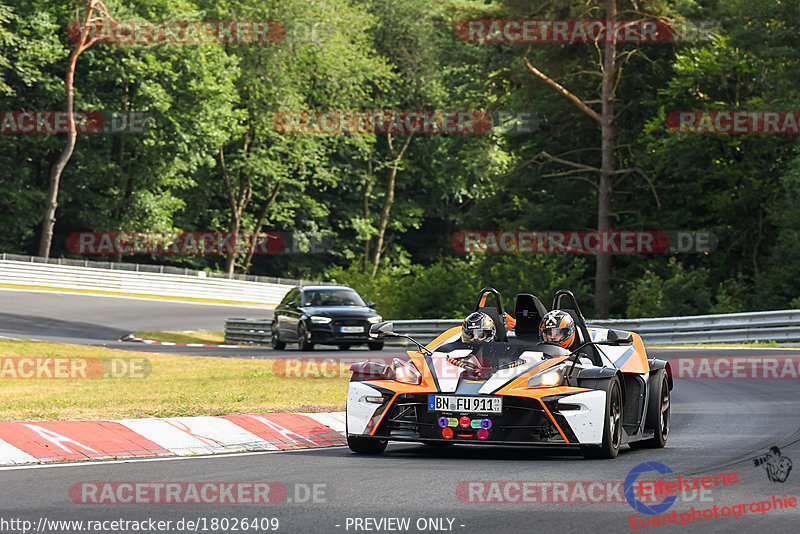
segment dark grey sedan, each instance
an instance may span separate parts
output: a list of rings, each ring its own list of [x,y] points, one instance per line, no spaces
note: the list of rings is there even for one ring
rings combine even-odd
[[[299,350],[313,350],[315,344],[335,345],[344,351],[355,345],[366,344],[372,350],[381,350],[384,343],[368,336],[370,325],[381,322],[382,318],[373,308],[375,304],[371,302],[365,302],[359,294],[351,288],[343,286],[304,286],[294,288],[288,292],[275,311],[271,335],[271,346],[276,349],[284,349],[287,343],[298,343]]]

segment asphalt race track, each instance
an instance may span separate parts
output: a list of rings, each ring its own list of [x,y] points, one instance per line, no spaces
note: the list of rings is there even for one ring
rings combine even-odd
[[[61,293],[50,291],[17,291],[0,288],[0,338],[27,339],[94,346],[133,351],[224,357],[259,358],[273,358],[297,355],[296,346],[289,346],[288,350],[276,351],[268,347],[224,348],[152,345],[119,341],[120,337],[135,331],[171,331],[200,330],[223,331],[226,318],[239,317],[258,319],[271,319],[274,311],[268,307],[222,305],[148,299],[123,298],[100,295]],[[315,353],[339,352],[336,346],[318,347]],[[360,356],[373,352],[357,347]]]
[[[772,495],[799,497],[800,466],[790,473],[784,482],[770,482],[764,468],[752,461],[777,445],[784,457],[800,463],[800,396],[796,380],[709,379],[703,380],[677,379],[672,395],[672,424],[667,448],[650,450],[623,449],[616,460],[584,460],[580,455],[538,450],[460,446],[440,448],[392,443],[383,457],[354,456],[347,448],[124,462],[101,462],[0,470],[0,532],[22,532],[3,526],[2,520],[25,519],[37,525],[40,520],[171,520],[173,527],[165,532],[187,532],[195,529],[174,529],[178,519],[203,520],[211,533],[211,518],[279,518],[278,532],[302,533],[373,532],[630,532],[633,509],[625,500],[621,483],[632,469],[644,462],[658,462],[672,469],[672,474],[643,473],[642,480],[704,477],[736,472],[736,483],[712,490],[685,492],[663,515],[726,507],[772,499]],[[53,295],[1,292],[0,336],[60,340],[91,340],[93,345],[109,342],[119,332],[140,329],[188,329],[187,322],[197,321],[195,328],[219,329],[226,315],[243,309],[129,300],[108,299],[107,303],[82,304],[82,296],[58,295],[59,305],[54,304]],[[76,504],[70,500],[69,487],[81,481],[151,482],[260,481],[279,482],[287,488],[287,499],[274,505]],[[650,526],[646,532],[796,532],[800,513],[797,508],[762,513],[749,507],[745,515],[697,520],[682,526]],[[540,488],[523,498],[519,490],[495,493],[495,497],[513,502],[470,503],[468,493],[456,493],[471,481],[482,481],[485,491],[474,491],[474,499],[490,496],[491,481],[538,481],[552,490],[559,481],[583,481],[583,489],[596,482],[619,502],[590,502],[595,497],[569,492],[557,503],[542,503]],[[726,356],[768,357],[800,355],[797,350],[767,349],[652,349],[648,353],[661,358]],[[410,518],[409,530],[380,529],[365,519]],[[317,483],[317,502],[308,502],[306,489]],[[265,358],[277,352],[268,349],[252,349]],[[298,355],[294,349],[277,353]]]

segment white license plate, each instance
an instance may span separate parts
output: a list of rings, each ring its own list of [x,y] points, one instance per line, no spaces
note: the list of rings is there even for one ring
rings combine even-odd
[[[344,326],[340,327],[340,332],[343,333],[363,333],[364,331],[364,327],[362,326]]]
[[[502,413],[502,397],[477,397],[429,395],[428,407],[429,411],[469,412],[490,413]]]

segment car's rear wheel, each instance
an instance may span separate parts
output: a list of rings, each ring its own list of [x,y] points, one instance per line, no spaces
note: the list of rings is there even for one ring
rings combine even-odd
[[[272,331],[272,335],[270,341],[270,345],[271,343],[273,349],[278,350],[282,350],[286,348],[286,344],[278,337],[278,333],[273,327]]]
[[[370,350],[382,350],[384,346],[384,342],[369,342],[367,345]]]
[[[631,446],[637,448],[661,448],[665,446],[669,434],[670,416],[670,395],[667,372],[663,369],[660,369],[649,378],[650,396],[648,401],[647,414],[645,420],[645,429],[654,429],[654,437],[646,440],[631,443]]]
[[[582,453],[586,458],[601,459],[611,459],[617,457],[622,441],[623,402],[620,385],[619,381],[617,377],[613,377],[605,384],[606,398],[604,417],[603,437],[601,446],[586,446],[582,448]]]
[[[307,335],[307,331],[305,326],[302,322],[298,328],[298,349],[301,351],[310,351],[314,349],[314,344],[310,342]]]
[[[348,446],[354,453],[369,455],[378,455],[384,452],[388,444],[388,440],[375,438],[354,436],[347,435],[347,442]]]

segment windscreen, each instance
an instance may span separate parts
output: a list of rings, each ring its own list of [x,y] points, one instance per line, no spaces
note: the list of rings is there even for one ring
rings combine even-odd
[[[351,289],[322,289],[320,290],[314,290],[305,292],[305,306],[366,306],[364,301],[358,293]]]

